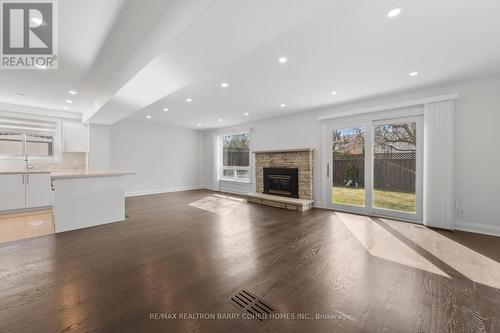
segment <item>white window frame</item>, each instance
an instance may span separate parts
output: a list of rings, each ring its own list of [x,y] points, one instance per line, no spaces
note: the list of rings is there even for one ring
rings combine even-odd
[[[222,134],[217,137],[218,145],[218,168],[217,177],[219,181],[235,182],[240,183],[248,183],[248,184],[252,182],[251,161],[251,153],[249,149],[249,152],[249,167],[241,166],[223,166],[223,149],[222,138],[228,136],[232,136],[245,134],[249,136],[249,148],[251,144],[251,135],[250,131],[241,131],[243,132],[228,133]],[[243,170],[248,171],[248,178],[237,178],[237,170]],[[233,177],[225,177],[223,171],[226,170],[233,170]]]
[[[11,118],[23,119],[27,121],[35,121],[54,122],[56,129],[53,138],[53,156],[32,156],[28,155],[29,161],[34,162],[47,162],[51,163],[56,162],[60,162],[62,159],[62,121],[59,119],[45,117],[27,114],[21,114],[3,111],[0,111],[0,117]],[[24,162],[24,156],[2,155],[0,153],[0,162],[12,162],[16,163],[19,162]],[[25,134],[24,132],[19,134]]]

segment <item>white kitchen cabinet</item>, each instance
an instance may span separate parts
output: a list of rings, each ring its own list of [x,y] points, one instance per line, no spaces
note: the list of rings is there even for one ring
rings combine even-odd
[[[89,152],[89,133],[88,126],[85,124],[74,122],[64,122],[62,127],[63,129],[63,152]]]
[[[52,192],[51,185],[50,174],[30,174],[26,176],[26,208],[30,208],[50,206],[52,205]]]
[[[30,208],[46,207],[52,205],[52,194],[50,174],[48,173],[32,173],[28,174],[0,174],[0,211],[19,210]]]
[[[0,210],[10,210],[21,209],[25,208],[25,201],[26,187],[25,185],[26,179],[25,175],[21,174],[10,174],[6,175],[0,175]]]

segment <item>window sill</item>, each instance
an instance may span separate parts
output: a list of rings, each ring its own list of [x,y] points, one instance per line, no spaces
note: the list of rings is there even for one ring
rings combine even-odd
[[[253,183],[249,180],[245,180],[231,179],[230,179],[219,179],[220,182],[238,183],[246,184],[250,184]]]

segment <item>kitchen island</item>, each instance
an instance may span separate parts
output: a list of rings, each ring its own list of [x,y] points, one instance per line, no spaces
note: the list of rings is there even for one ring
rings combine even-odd
[[[126,220],[125,219],[125,209],[124,176],[131,175],[134,173],[115,171],[73,171],[69,172],[51,172],[51,184],[53,192],[53,211],[54,215],[55,233]]]

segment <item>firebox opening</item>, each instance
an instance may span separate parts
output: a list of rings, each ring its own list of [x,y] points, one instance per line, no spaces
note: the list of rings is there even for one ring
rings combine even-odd
[[[264,193],[267,194],[290,197],[294,198],[298,198],[298,168],[264,168]]]

